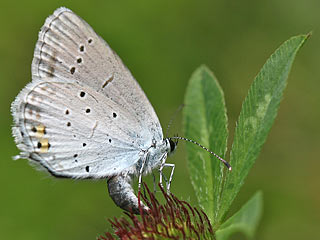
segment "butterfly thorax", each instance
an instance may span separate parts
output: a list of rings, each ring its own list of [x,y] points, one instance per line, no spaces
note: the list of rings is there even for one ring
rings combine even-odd
[[[176,147],[176,143],[171,140],[172,139],[167,138],[160,141],[153,140],[151,145],[150,147],[146,149],[142,149],[140,153],[140,158],[136,165],[136,169],[137,173],[138,174],[140,170],[143,165],[144,160],[145,162],[143,172],[144,175],[149,174],[153,169],[158,168],[161,164],[165,162],[167,156],[174,152],[174,151]]]

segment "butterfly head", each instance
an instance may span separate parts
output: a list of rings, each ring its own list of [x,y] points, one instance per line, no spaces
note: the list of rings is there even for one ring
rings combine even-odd
[[[174,153],[176,149],[178,144],[178,140],[176,139],[174,140],[170,138],[166,138],[165,140],[166,142],[167,147],[168,145],[168,155],[170,155]]]

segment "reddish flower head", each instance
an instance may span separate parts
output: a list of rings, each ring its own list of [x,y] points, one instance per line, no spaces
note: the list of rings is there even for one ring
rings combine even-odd
[[[214,233],[210,222],[207,216],[203,211],[191,206],[190,204],[185,201],[180,200],[172,194],[167,194],[160,185],[161,190],[166,202],[165,204],[160,204],[153,193],[148,188],[146,184],[144,184],[148,196],[142,196],[139,191],[138,196],[140,202],[140,197],[150,209],[146,214],[140,206],[140,217],[135,215],[132,213],[124,212],[129,218],[122,217],[120,218],[108,219],[114,230],[114,234],[109,233],[105,233],[105,236],[100,236],[98,240],[115,239],[214,239]]]

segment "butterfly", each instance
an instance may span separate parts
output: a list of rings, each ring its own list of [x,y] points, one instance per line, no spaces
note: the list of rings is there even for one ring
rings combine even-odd
[[[16,158],[25,158],[45,169],[54,176],[80,179],[89,178],[96,179],[107,178],[109,193],[116,204],[123,209],[139,213],[138,200],[131,185],[133,176],[138,176],[140,187],[142,175],[148,174],[154,169],[160,169],[160,184],[162,180],[162,169],[167,166],[172,168],[167,189],[169,190],[175,165],[166,162],[167,157],[175,150],[179,137],[171,138],[164,138],[161,126],[157,116],[147,97],[137,82],[118,56],[100,36],[82,19],[70,10],[62,7],[57,9],[53,14],[47,18],[39,34],[34,53],[32,64],[32,80],[17,96],[11,107],[14,123],[12,130],[17,146],[21,152]],[[142,204],[144,211],[149,208]]]

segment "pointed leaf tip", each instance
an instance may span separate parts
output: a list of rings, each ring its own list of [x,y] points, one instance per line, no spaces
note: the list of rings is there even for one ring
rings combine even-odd
[[[278,109],[286,86],[289,73],[296,55],[299,50],[309,36],[310,35],[300,35],[289,39],[280,46],[270,57],[259,72],[250,88],[247,96],[243,103],[239,118],[238,117],[232,148],[230,155],[230,163],[233,168],[233,174],[227,174],[222,194],[220,201],[224,203],[219,213],[219,221],[222,222],[233,201],[241,188],[248,173],[257,158],[277,115]]]
[[[201,65],[192,75],[189,81],[185,96],[185,107],[183,110],[184,133],[187,138],[192,139],[216,153],[218,160],[213,155],[209,154],[205,151],[199,150],[196,145],[189,143],[186,144],[187,150],[187,160],[191,181],[200,205],[208,215],[213,224],[219,208],[220,208],[219,197],[221,195],[224,164],[220,162],[226,153],[228,131],[227,130],[227,118],[223,91],[214,75],[207,66]],[[229,165],[226,164],[228,169]]]

